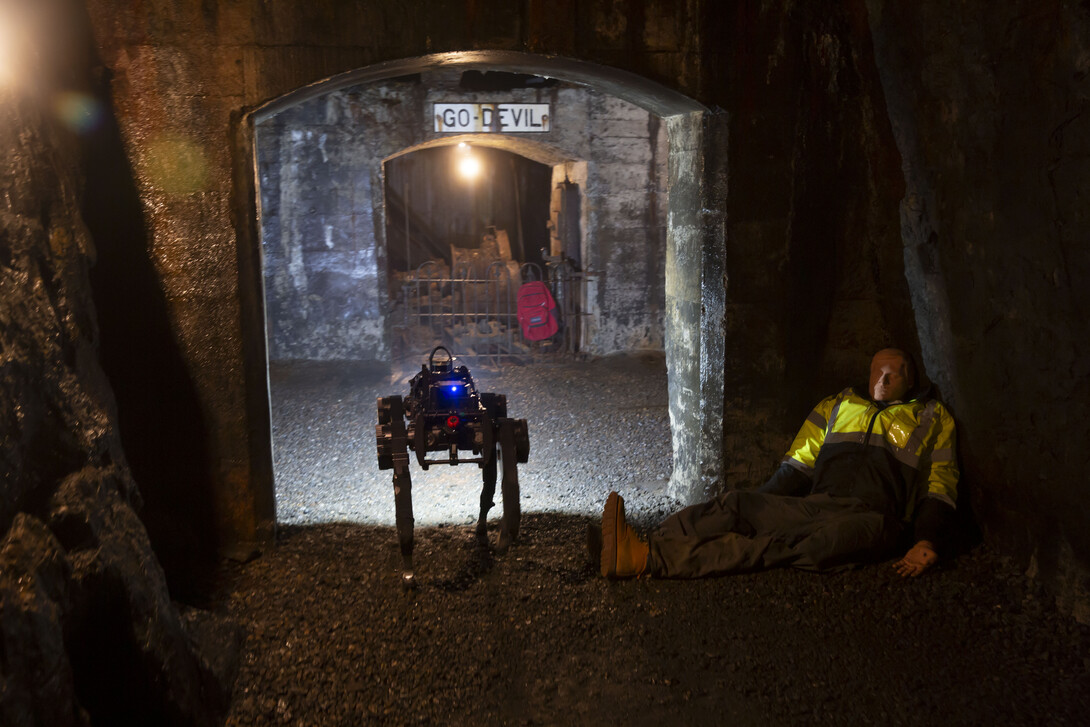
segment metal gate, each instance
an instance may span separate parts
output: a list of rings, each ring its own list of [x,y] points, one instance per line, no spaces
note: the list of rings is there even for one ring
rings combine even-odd
[[[587,281],[594,274],[577,271],[568,260],[547,257],[543,279],[541,266],[531,263],[520,265],[500,260],[492,263],[482,272],[475,272],[472,266],[460,264],[452,270],[432,260],[420,265],[402,286],[395,307],[395,356],[415,357],[437,345],[445,345],[457,356],[474,364],[497,366],[506,362],[528,362],[553,357],[572,356],[579,351],[584,316],[582,302],[585,298]],[[555,300],[559,331],[549,339],[531,342],[524,339],[517,318],[517,293],[521,284],[531,280],[544,280]],[[397,309],[402,309],[403,315],[397,317]]]

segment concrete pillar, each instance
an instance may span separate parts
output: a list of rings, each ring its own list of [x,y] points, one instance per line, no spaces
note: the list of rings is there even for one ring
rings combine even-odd
[[[666,356],[669,379],[669,406],[674,458],[669,492],[686,503],[697,502],[716,494],[723,465],[723,437],[725,309],[726,291],[725,247],[727,176],[727,114],[702,111],[668,117],[669,155],[669,212],[666,271]]]

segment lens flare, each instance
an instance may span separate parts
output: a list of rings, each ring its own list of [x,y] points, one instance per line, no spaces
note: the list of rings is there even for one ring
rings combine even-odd
[[[55,96],[53,104],[54,112],[61,121],[73,131],[79,134],[85,134],[98,128],[104,116],[102,105],[94,98],[85,94],[74,92],[62,92]]]
[[[208,166],[203,150],[194,142],[180,136],[167,134],[159,137],[149,144],[146,160],[147,164],[146,168],[151,182],[168,193],[180,195],[206,191],[208,180]]]

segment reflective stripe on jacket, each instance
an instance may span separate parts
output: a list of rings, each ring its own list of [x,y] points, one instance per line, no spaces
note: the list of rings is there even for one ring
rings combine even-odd
[[[942,404],[934,399],[920,398],[902,402],[877,403],[850,388],[820,402],[808,416],[786,455],[784,462],[812,480],[814,492],[827,492],[834,495],[861,497],[877,509],[910,521],[920,503],[926,498],[933,498],[953,508],[956,501],[958,474],[955,451],[955,427],[953,418]]]

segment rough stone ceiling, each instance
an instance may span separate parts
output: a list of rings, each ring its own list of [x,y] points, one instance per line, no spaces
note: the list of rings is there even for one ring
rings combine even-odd
[[[293,105],[341,88],[415,74],[454,69],[467,70],[501,70],[542,76],[594,87],[601,92],[614,95],[664,117],[706,110],[703,105],[671,89],[632,73],[620,69],[572,59],[510,51],[464,51],[429,55],[384,62],[338,75],[303,87],[270,101],[255,112],[255,119],[257,123]]]

